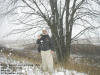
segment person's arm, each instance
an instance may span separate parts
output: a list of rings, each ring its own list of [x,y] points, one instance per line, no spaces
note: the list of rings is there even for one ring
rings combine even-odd
[[[38,43],[38,51],[40,54],[41,49],[40,48],[40,41],[41,37],[39,35],[38,38],[36,42],[37,45]]]
[[[38,51],[40,54],[41,51],[40,46],[38,46]]]
[[[40,41],[41,37],[42,36],[38,35],[38,38],[36,42],[38,44],[40,44]]]
[[[53,41],[48,35],[49,43],[50,47],[53,52],[54,50],[54,46]]]
[[[36,44],[40,44],[40,39],[37,39]]]

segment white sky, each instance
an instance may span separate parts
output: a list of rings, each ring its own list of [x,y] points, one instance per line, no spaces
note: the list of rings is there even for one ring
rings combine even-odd
[[[18,28],[23,28],[23,25],[17,26],[13,24],[13,21],[12,20],[16,19],[16,18],[18,18],[18,15],[17,16],[6,16],[6,17],[0,16],[0,39],[3,39],[3,40],[16,40],[16,39],[23,39],[24,38],[24,39],[28,39],[28,38],[36,38],[37,34],[34,35],[34,34],[32,35],[32,33],[34,33],[34,31],[38,30],[36,28],[31,31],[28,32],[23,34],[23,33],[22,34],[15,34],[15,35],[12,35],[5,38],[3,36],[4,36],[9,33],[12,30],[17,28],[18,29]],[[73,36],[74,36],[82,30],[82,27],[79,26],[74,26],[74,28],[73,28]],[[97,25],[98,26],[100,24],[100,19],[99,20],[100,16],[99,17],[95,18],[96,21],[92,21],[92,24]],[[94,9],[99,9],[99,6],[96,5],[94,6],[94,4],[92,6],[94,7]],[[21,12],[20,12],[21,10],[19,9],[19,10],[17,10],[19,14],[20,13],[19,16],[21,16]],[[94,37],[95,35],[91,34]],[[99,23],[97,23],[99,21]],[[97,22],[96,21],[97,21]],[[40,31],[41,32],[41,31]]]

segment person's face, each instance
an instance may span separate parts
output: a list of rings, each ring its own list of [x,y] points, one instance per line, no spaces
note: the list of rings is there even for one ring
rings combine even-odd
[[[47,34],[47,31],[46,30],[42,30],[43,35],[44,34]]]

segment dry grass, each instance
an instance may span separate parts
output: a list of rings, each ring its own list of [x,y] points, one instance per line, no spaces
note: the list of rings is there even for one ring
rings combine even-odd
[[[27,51],[14,51],[4,50],[3,52],[6,56],[10,53],[12,53],[11,58],[15,60],[22,61],[26,61],[30,62],[34,64],[39,64],[40,66],[41,62],[41,58],[39,53],[26,50]],[[100,73],[100,67],[92,66],[87,65],[87,63],[83,64],[79,64],[74,62],[74,60],[70,58],[70,60],[63,65],[64,68],[67,69],[71,70],[75,70],[79,72],[89,73],[87,74],[91,75],[99,75]],[[57,62],[54,63],[55,69],[59,69],[57,68],[61,67],[61,65]]]
[[[89,55],[100,55],[100,46],[98,46],[90,44],[72,44],[71,48],[72,46],[72,48],[71,52],[74,53],[79,53],[79,54],[88,56]]]

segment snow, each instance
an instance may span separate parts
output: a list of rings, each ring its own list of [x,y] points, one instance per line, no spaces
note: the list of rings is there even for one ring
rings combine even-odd
[[[17,61],[13,59],[8,58],[2,54],[0,52],[0,63],[10,64],[14,65],[15,63],[15,66],[21,66],[22,68],[22,69],[18,71],[18,70],[15,71],[23,73],[21,74],[18,75],[48,75],[50,74],[47,72],[42,72],[39,66],[38,68],[36,65],[30,66],[31,63],[24,61]],[[52,74],[53,75],[89,75],[87,74],[78,72],[73,70],[59,69],[59,71],[55,70]],[[0,66],[0,75],[17,75],[19,74],[1,74],[1,64]],[[5,68],[7,69],[8,68],[9,69],[9,65],[7,65],[8,67]],[[8,54],[11,55],[11,54],[12,53]],[[10,70],[11,70],[11,69],[10,68]]]
[[[51,74],[54,75],[88,75],[84,73],[80,73],[76,71],[71,71],[67,70],[64,72],[57,72],[57,71]],[[49,73],[48,72],[42,73],[38,71],[38,72],[33,73],[32,69],[31,71],[29,71],[28,70],[27,75],[49,75]]]

